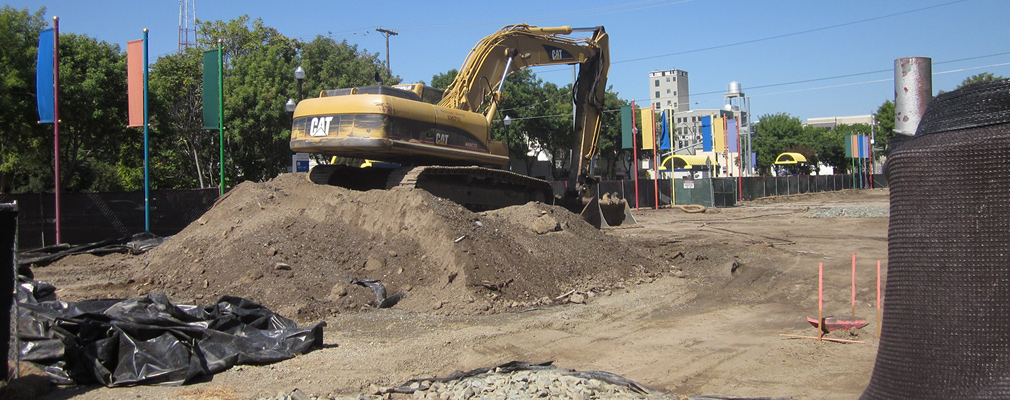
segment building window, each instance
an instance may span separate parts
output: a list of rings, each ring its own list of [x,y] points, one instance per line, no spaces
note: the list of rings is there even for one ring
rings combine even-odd
[[[671,89],[666,89],[666,93],[669,94],[671,93]]]
[[[676,77],[673,77],[673,81],[676,81]]]
[[[659,102],[658,101],[655,105],[655,107],[657,110],[661,109],[661,103]]]
[[[655,92],[655,97],[658,98],[660,97],[660,92],[658,91]]]
[[[672,101],[671,100],[667,100],[667,104],[668,106],[672,104]]]
[[[658,79],[656,79],[654,83],[654,86],[659,87],[660,85],[660,80]]]
[[[670,82],[670,77],[667,77],[666,80],[666,82]]]
[[[674,90],[673,95],[676,96],[677,94],[676,90],[675,92]]]

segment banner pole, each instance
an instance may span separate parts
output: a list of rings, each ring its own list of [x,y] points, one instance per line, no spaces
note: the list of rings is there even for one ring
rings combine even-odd
[[[637,128],[636,117],[635,119],[637,109],[634,101],[631,102],[632,110],[633,153],[634,176],[635,196],[635,210],[639,211],[639,195],[638,172],[637,145],[637,136],[638,132]]]
[[[223,65],[222,40],[218,38],[218,88],[219,94],[218,98],[219,104],[218,110],[219,114],[218,123],[219,136],[220,154],[220,180],[219,184],[220,188],[220,195],[224,195],[225,182],[224,179],[224,162],[225,164],[223,141],[224,141],[223,132]]]
[[[150,208],[149,149],[149,112],[148,99],[149,95],[148,76],[148,28],[143,28],[143,56],[144,60],[143,65],[144,93],[144,198],[145,220],[145,231],[150,233]]]
[[[738,174],[738,200],[741,201],[743,200],[742,187],[742,179],[744,172],[744,167],[743,160],[741,154],[742,143],[741,138],[740,120],[743,116],[737,116],[736,122],[737,126],[737,152]]]
[[[56,244],[62,243],[61,234],[61,198],[60,149],[59,126],[60,122],[59,111],[59,57],[58,53],[59,45],[59,16],[53,16],[54,26],[53,71],[54,83],[53,81],[54,91],[53,99],[54,107],[54,149],[55,159],[54,164],[55,186],[54,192],[55,200],[55,236]]]
[[[657,150],[658,146],[656,142],[657,135],[654,133],[652,146],[653,152],[653,168],[654,174],[653,178],[654,184],[654,209],[659,210],[658,182],[659,178],[658,173],[658,169]],[[656,132],[655,113],[655,105],[650,105],[649,112],[652,113],[652,131]]]
[[[667,127],[670,154],[671,164],[670,168],[671,178],[671,190],[670,195],[671,201],[670,203],[671,207],[676,206],[675,191],[675,163],[673,158],[674,154],[673,130],[675,126],[673,122],[673,109],[670,109],[670,113],[666,114],[664,120]]]

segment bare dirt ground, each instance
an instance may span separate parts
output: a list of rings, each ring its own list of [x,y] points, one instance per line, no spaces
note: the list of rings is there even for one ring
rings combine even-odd
[[[445,376],[454,371],[490,366],[513,360],[547,361],[564,368],[608,371],[674,395],[714,394],[805,399],[850,399],[858,397],[869,380],[876,351],[876,260],[881,260],[886,275],[887,217],[864,217],[864,210],[887,212],[887,190],[848,191],[768,198],[693,215],[674,209],[636,211],[637,225],[595,231],[561,208],[534,204],[478,214],[418,191],[359,192],[309,185],[296,176],[283,176],[267,183],[240,185],[196,223],[143,256],[74,256],[35,270],[36,278],[54,283],[62,300],[134,296],[159,291],[168,293],[178,303],[208,304],[223,294],[250,298],[302,323],[326,320],[325,348],[270,366],[239,366],[199,382],[180,387],[107,388],[90,386],[56,388],[45,399],[210,398],[233,399],[262,398],[297,388],[306,393],[330,396],[365,393],[416,378]],[[866,342],[847,344],[783,338],[780,334],[817,336],[805,318],[817,316],[817,264],[825,266],[825,315],[849,316],[852,253],[857,255],[857,313],[871,323],[854,334],[834,332],[829,336]],[[368,289],[347,284],[347,277],[380,279],[392,293],[407,293],[393,308],[377,309],[365,305],[374,298]],[[573,290],[577,292],[557,302],[553,299]],[[858,210],[854,213],[824,213],[833,210]],[[843,215],[835,218],[817,218],[813,215]]]

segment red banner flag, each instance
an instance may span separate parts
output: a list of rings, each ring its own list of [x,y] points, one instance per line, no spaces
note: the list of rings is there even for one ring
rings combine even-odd
[[[127,62],[128,88],[128,127],[139,127],[144,125],[144,70],[143,72],[144,58],[143,40],[136,40],[127,42],[127,48],[128,58]]]

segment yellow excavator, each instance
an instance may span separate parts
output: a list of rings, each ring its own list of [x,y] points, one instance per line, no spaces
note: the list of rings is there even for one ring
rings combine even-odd
[[[294,152],[315,153],[335,158],[378,160],[385,163],[370,162],[370,167],[334,163],[316,165],[308,174],[310,181],[362,190],[402,187],[419,188],[461,204],[473,210],[492,209],[534,201],[560,204],[580,214],[596,227],[634,222],[625,201],[611,201],[601,206],[597,200],[597,178],[589,173],[590,161],[597,151],[609,63],[608,37],[603,28],[541,27],[522,24],[507,26],[480,41],[471,51],[455,79],[444,92],[421,84],[386,86],[381,85],[325,90],[317,97],[300,101],[295,108],[290,147]],[[579,63],[579,74],[574,89],[576,118],[573,135],[571,172],[563,195],[556,197],[549,182],[501,169],[509,162],[507,145],[491,139],[489,129],[500,103],[504,81],[511,72],[528,67]],[[592,32],[589,38],[571,37],[572,32]]]

